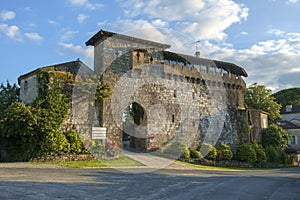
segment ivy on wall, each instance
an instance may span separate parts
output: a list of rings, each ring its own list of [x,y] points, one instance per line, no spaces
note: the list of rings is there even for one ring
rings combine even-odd
[[[85,152],[81,139],[75,131],[69,131],[65,133],[60,131],[61,125],[67,116],[70,105],[70,96],[66,95],[64,90],[71,90],[74,84],[75,76],[67,72],[55,71],[51,70],[41,70],[37,72],[38,92],[38,96],[34,102],[30,105],[26,105],[22,102],[18,102],[19,99],[11,100],[7,108],[0,112],[0,150],[4,152],[0,160],[5,161],[26,161],[36,157],[55,154],[60,152],[69,153],[80,153]],[[87,82],[83,81],[84,87],[90,94],[91,88],[96,88],[95,101],[104,100],[111,97],[111,89],[110,85],[98,82],[92,78],[84,77],[91,80]],[[19,89],[14,89],[17,98]],[[1,92],[6,90],[0,89]],[[7,88],[11,90],[11,87]]]

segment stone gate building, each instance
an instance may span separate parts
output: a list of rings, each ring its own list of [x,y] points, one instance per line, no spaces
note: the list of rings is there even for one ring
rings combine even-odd
[[[87,41],[86,45],[94,46],[94,71],[100,77],[102,82],[110,84],[113,89],[113,94],[111,99],[103,101],[98,109],[99,113],[100,127],[106,127],[107,140],[114,141],[121,147],[122,143],[122,135],[125,133],[131,136],[130,144],[133,148],[143,151],[148,151],[159,148],[163,148],[174,141],[180,141],[192,146],[202,141],[214,144],[222,142],[228,144],[234,149],[237,144],[248,141],[247,120],[244,103],[245,83],[241,76],[248,77],[244,69],[232,63],[208,59],[199,57],[199,53],[194,56],[185,55],[167,51],[169,45],[101,30]],[[138,105],[142,114],[139,123],[135,123],[126,118],[126,111],[133,105]]]
[[[150,151],[158,149],[163,149],[175,141],[181,141],[192,147],[201,142],[206,142],[214,145],[218,143],[226,143],[234,149],[238,144],[251,141],[250,135],[248,131],[248,115],[244,105],[244,95],[246,86],[242,77],[248,77],[244,69],[232,63],[202,58],[197,54],[193,56],[167,51],[170,45],[101,30],[87,41],[86,45],[94,46],[94,71],[90,70],[86,65],[79,60],[41,68],[19,77],[21,100],[29,104],[37,97],[37,86],[36,74],[42,70],[47,70],[53,74],[57,73],[72,76],[75,83],[64,84],[64,90],[72,102],[70,105],[69,116],[62,125],[62,130],[75,129],[85,137],[93,139],[92,127],[100,126],[106,131],[105,138],[101,138],[102,142],[113,141],[121,148],[124,135],[130,135],[130,146],[141,151]],[[86,88],[78,90],[78,85],[90,85],[84,83],[84,76],[93,77],[112,86],[112,97],[93,106],[96,87],[89,87],[91,94],[82,93]],[[133,108],[139,111],[133,112]]]

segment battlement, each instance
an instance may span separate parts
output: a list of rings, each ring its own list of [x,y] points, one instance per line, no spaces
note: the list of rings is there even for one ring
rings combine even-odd
[[[146,64],[151,64],[151,67],[156,67],[156,76],[167,79],[181,81],[185,81],[189,83],[193,83],[217,87],[223,86],[229,89],[239,89],[247,87],[245,83],[241,76],[247,76],[247,73],[241,68],[231,63],[229,63],[201,58],[191,59],[190,56],[177,54],[170,52],[165,51],[159,56],[153,56],[151,52],[147,52],[146,50],[138,50],[131,52],[131,65],[132,73],[135,74],[135,78],[138,78]],[[186,58],[182,57],[185,56]]]

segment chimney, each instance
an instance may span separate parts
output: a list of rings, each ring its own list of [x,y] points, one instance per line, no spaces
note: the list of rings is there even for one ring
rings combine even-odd
[[[286,105],[286,112],[292,112],[292,105]]]
[[[196,50],[195,55],[197,58],[200,58],[200,53],[201,52],[197,51]]]

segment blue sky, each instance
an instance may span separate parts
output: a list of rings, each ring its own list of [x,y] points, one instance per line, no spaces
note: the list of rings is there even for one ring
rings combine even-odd
[[[39,67],[75,60],[79,58],[93,68],[92,63],[93,47],[85,47],[85,42],[94,34],[101,29],[131,35],[169,44],[173,47],[169,50],[193,55],[196,47],[192,42],[199,41],[198,46],[202,56],[232,62],[245,68],[249,75],[245,80],[248,85],[255,82],[265,85],[274,91],[292,87],[300,87],[299,77],[300,73],[300,1],[294,0],[190,0],[183,1],[179,0],[109,0],[105,1],[87,0],[55,0],[49,1],[27,0],[2,0],[0,6],[0,38],[1,66],[0,83],[8,80],[12,83],[16,83],[18,77]]]

